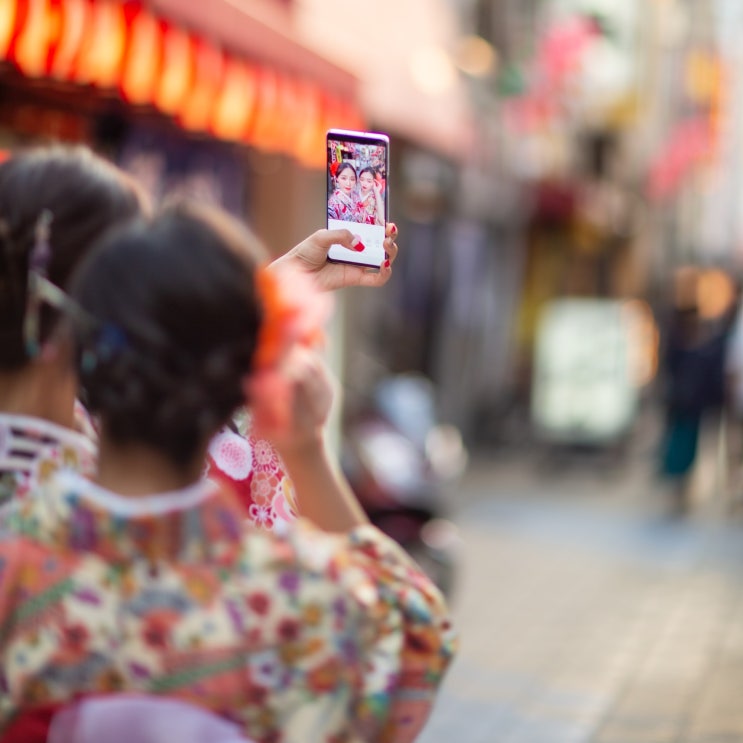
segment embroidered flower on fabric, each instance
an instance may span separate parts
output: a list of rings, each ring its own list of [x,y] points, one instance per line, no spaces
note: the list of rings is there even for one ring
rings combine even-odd
[[[273,513],[271,507],[261,506],[254,503],[249,508],[249,513],[250,517],[255,524],[262,527],[270,529],[273,525],[274,521]]]
[[[265,615],[269,612],[271,601],[268,594],[261,592],[251,594],[247,598],[247,604],[257,615]]]
[[[58,448],[50,446],[41,451],[34,465],[32,477],[34,481],[42,484],[48,482],[55,473],[60,469],[61,463],[61,454]]]
[[[218,468],[231,478],[235,480],[244,480],[250,475],[253,464],[253,454],[249,443],[243,438],[228,429],[224,429],[211,440],[209,447],[209,452]]]
[[[279,485],[277,478],[272,474],[261,471],[255,473],[251,485],[251,496],[253,501],[260,506],[268,508]]]
[[[70,468],[79,472],[81,464],[79,454],[74,448],[67,446],[62,446],[61,448],[60,455],[62,466],[66,468]]]
[[[264,651],[256,654],[249,658],[247,663],[249,675],[252,681],[263,687],[270,689],[277,688],[281,682],[281,666],[277,661],[275,653],[268,651]]]
[[[252,438],[253,448],[253,452],[255,460],[255,468],[259,471],[274,471],[280,469],[279,461],[275,451],[271,444],[265,440]]]

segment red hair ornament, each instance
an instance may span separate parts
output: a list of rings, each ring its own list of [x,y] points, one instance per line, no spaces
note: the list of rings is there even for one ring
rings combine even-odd
[[[294,397],[293,382],[286,369],[286,361],[291,351],[297,346],[308,348],[322,347],[325,339],[324,327],[332,312],[332,300],[330,296],[319,291],[311,277],[297,268],[289,266],[262,267],[256,274],[256,286],[263,313],[263,320],[259,331],[252,372],[243,381],[244,395],[251,410],[255,427],[259,430],[285,430],[289,424]]]

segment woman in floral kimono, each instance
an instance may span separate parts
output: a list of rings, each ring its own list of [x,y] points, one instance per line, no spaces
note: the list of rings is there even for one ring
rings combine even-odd
[[[453,651],[454,640],[443,598],[430,581],[396,544],[369,524],[325,448],[324,429],[333,395],[330,381],[316,350],[325,309],[303,276],[259,267],[261,256],[254,240],[223,213],[183,204],[110,234],[82,266],[65,307],[74,335],[81,382],[91,411],[100,421],[99,470],[94,483],[70,471],[57,472],[35,488],[13,515],[0,554],[0,730],[18,715],[113,691],[161,695],[204,708],[232,722],[257,743],[412,742],[422,727]],[[245,511],[231,491],[201,477],[206,448],[235,410],[247,400],[258,431],[274,441],[297,487],[301,518],[281,534],[245,526]]]
[[[0,519],[12,501],[23,498],[35,480],[43,480],[60,467],[73,468],[88,476],[95,472],[96,454],[95,435],[83,407],[75,403],[78,383],[69,363],[54,340],[53,330],[57,313],[46,305],[40,319],[34,348],[24,336],[29,301],[27,278],[32,248],[37,241],[49,253],[46,269],[52,283],[65,288],[74,269],[87,253],[93,241],[109,229],[148,210],[145,197],[131,178],[84,147],[37,147],[17,154],[0,165]],[[239,431],[226,427],[209,449],[207,463],[210,475],[232,485],[248,507],[248,517],[269,528],[294,517],[292,486],[278,455],[268,441],[256,439],[243,419]],[[275,265],[296,264],[315,277],[324,290],[351,285],[380,286],[391,276],[391,268],[385,265],[378,274],[366,273],[360,268],[326,263],[327,250],[334,241],[349,244],[353,237],[348,231],[320,230],[276,261]],[[393,261],[396,251],[394,225],[389,225],[385,248]],[[247,467],[230,466],[236,455]],[[44,213],[53,223],[45,224]]]
[[[96,454],[94,436],[81,406],[76,406],[77,380],[71,364],[55,344],[46,342],[52,337],[56,314],[46,306],[35,329],[38,343],[32,348],[24,337],[25,319],[32,309],[27,280],[32,246],[44,237],[48,227],[41,215],[46,209],[55,215],[54,240],[40,248],[49,252],[45,266],[49,277],[57,286],[66,286],[72,272],[94,241],[110,227],[139,215],[146,206],[142,192],[127,175],[83,148],[42,148],[23,152],[0,164],[0,512],[14,499],[24,498],[34,477],[42,478],[61,465],[72,467],[86,475],[94,474]]]
[[[363,206],[356,194],[357,177],[355,169],[350,162],[344,161],[338,166],[334,176],[335,188],[328,200],[327,214],[329,219],[347,221],[360,223],[366,221],[363,212]]]
[[[376,174],[374,168],[368,166],[363,168],[359,173],[359,200],[362,206],[365,223],[380,226],[384,224],[384,201],[382,196],[381,185],[376,179]]]

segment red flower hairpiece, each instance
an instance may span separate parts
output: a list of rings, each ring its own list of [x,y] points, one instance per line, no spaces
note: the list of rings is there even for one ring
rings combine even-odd
[[[321,346],[325,339],[324,327],[332,308],[332,301],[329,295],[320,292],[311,278],[299,269],[287,265],[261,268],[256,273],[256,287],[263,312],[263,320],[259,330],[252,371],[244,380],[244,393],[253,415],[255,426],[260,429],[285,429],[289,421],[293,399],[292,381],[285,373],[284,362],[293,348],[298,345],[309,348]]]

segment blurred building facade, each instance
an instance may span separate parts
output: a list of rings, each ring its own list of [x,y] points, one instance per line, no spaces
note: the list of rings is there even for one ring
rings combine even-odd
[[[381,130],[391,134],[391,219],[400,225],[400,253],[391,283],[379,292],[350,291],[342,299],[343,365],[350,403],[385,373],[415,370],[437,383],[443,417],[475,435],[528,393],[535,326],[544,302],[563,296],[639,298],[656,303],[677,264],[693,261],[741,272],[743,87],[737,31],[743,28],[743,6],[736,0],[382,0],[361,5],[335,0],[4,0],[0,5],[0,147],[48,139],[88,142],[132,171],[158,196],[177,190],[218,202],[247,219],[272,250],[279,254],[325,222],[324,130],[332,126]]]
[[[277,0],[260,0],[242,5],[226,0],[211,2],[131,2],[127,0],[7,0],[0,9],[0,136],[5,147],[24,142],[57,140],[89,143],[135,173],[156,197],[179,190],[218,202],[249,219],[256,230],[276,252],[283,251],[320,222],[307,206],[305,183],[321,188],[325,130],[329,125],[360,126],[363,122],[355,77],[309,50],[290,33],[291,4]],[[288,167],[290,176],[276,182],[276,173]],[[282,219],[275,219],[277,201],[281,204]]]

